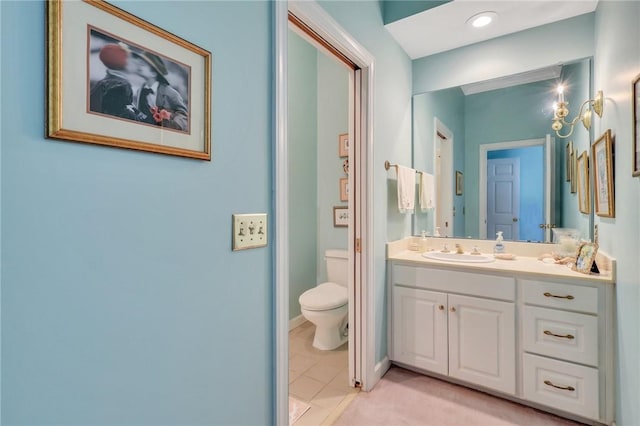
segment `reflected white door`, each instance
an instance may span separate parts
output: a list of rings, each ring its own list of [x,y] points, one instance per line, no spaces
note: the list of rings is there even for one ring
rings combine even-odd
[[[487,238],[493,238],[498,231],[502,231],[505,240],[519,240],[519,213],[520,196],[519,192],[520,184],[520,163],[519,158],[504,158],[487,160]]]

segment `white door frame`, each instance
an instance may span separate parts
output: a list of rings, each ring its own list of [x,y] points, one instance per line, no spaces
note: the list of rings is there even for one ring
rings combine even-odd
[[[544,150],[544,216],[546,223],[552,224],[554,220],[554,212],[553,208],[555,192],[552,182],[554,181],[554,151],[551,146],[552,140],[549,134],[544,138],[530,139],[526,140],[512,141],[480,145],[479,156],[479,239],[486,239],[487,183],[487,153],[490,151],[523,148],[537,146],[543,146]],[[545,240],[551,242],[551,229],[547,228],[545,232]]]
[[[289,294],[288,287],[289,247],[288,242],[289,234],[287,134],[287,53],[288,15],[289,10],[325,40],[361,68],[355,72],[356,97],[360,100],[354,119],[357,140],[349,142],[351,146],[358,146],[355,153],[350,152],[350,162],[357,175],[350,181],[350,197],[356,196],[358,202],[348,204],[360,206],[359,210],[351,212],[348,249],[350,253],[350,267],[359,283],[354,283],[356,293],[350,292],[350,306],[359,305],[360,318],[349,318],[351,324],[361,329],[359,346],[361,353],[354,357],[356,374],[360,374],[360,384],[364,390],[370,390],[378,379],[375,369],[375,328],[374,293],[366,285],[374,275],[373,240],[373,167],[373,88],[374,58],[323,9],[313,1],[274,1],[275,25],[275,181],[275,256],[274,263],[275,285],[275,425],[288,425],[288,354]],[[355,241],[360,238],[360,252],[356,254]],[[354,234],[356,228],[361,229],[361,235]]]

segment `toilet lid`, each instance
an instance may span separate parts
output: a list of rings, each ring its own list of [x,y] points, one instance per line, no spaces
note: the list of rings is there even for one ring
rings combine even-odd
[[[347,288],[332,282],[326,282],[304,292],[299,298],[299,302],[302,308],[309,310],[317,310],[315,311],[328,310],[338,308],[348,303],[348,295]]]

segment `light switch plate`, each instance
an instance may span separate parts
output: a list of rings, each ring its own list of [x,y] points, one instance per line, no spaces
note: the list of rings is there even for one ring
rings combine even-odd
[[[233,214],[233,228],[232,247],[234,251],[267,246],[268,237],[267,230],[267,213],[258,213],[256,214]]]

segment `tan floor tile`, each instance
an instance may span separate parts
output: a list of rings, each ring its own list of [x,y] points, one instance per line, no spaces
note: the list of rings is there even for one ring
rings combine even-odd
[[[341,368],[336,367],[331,365],[327,365],[320,359],[317,364],[316,364],[303,373],[304,375],[325,383],[330,383],[337,374],[341,372]]]
[[[302,372],[292,371],[294,370],[289,370],[289,384],[290,384],[302,375]]]
[[[335,409],[346,396],[348,392],[341,388],[337,388],[325,387],[311,400],[311,404],[312,403],[325,408],[331,410]]]
[[[305,355],[295,354],[289,360],[289,370],[300,372],[304,372],[313,366],[318,362],[318,359],[319,358]]]
[[[295,422],[295,426],[318,426],[330,415],[331,411],[323,407],[311,404],[311,408],[297,421]]]
[[[339,387],[337,388],[346,387],[351,387],[350,384],[349,372],[348,367],[340,371],[327,385],[329,387]]]
[[[314,379],[302,375],[298,378],[289,384],[289,391],[291,395],[300,399],[307,402],[313,399],[315,396],[325,385],[324,383]]]

